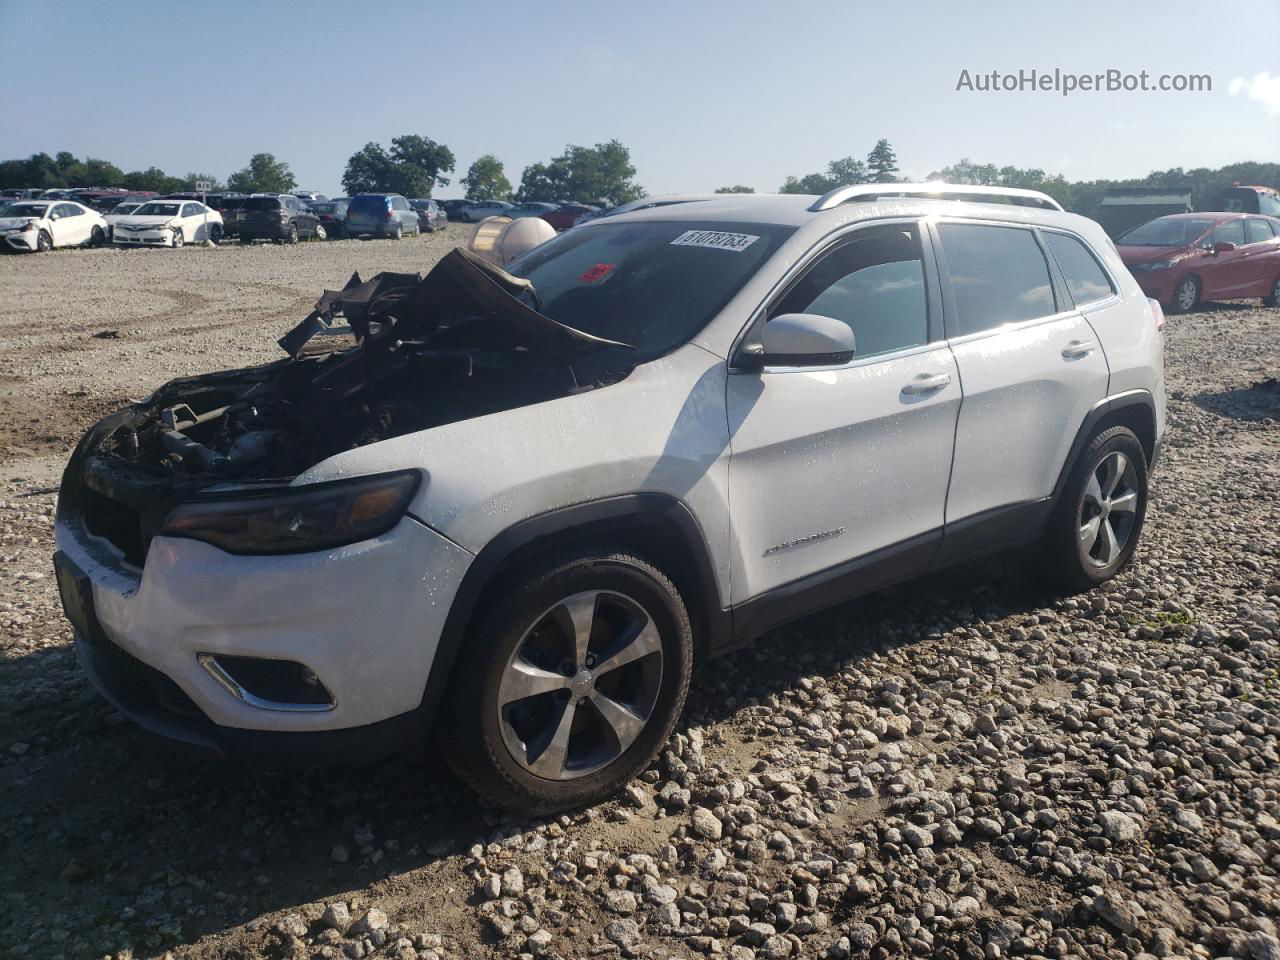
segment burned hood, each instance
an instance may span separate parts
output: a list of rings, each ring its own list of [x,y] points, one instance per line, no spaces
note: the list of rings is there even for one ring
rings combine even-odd
[[[383,272],[364,282],[356,272],[341,291],[326,290],[306,319],[278,341],[290,356],[298,358],[309,340],[342,316],[359,344],[428,342],[465,326],[488,347],[566,357],[608,348],[632,349],[630,345],[580,332],[541,313],[536,291],[530,282],[512,275],[460,247],[450,252],[426,275]]]

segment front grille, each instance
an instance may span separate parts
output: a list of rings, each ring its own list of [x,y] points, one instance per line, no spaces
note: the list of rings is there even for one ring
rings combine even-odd
[[[120,550],[127,562],[140,568],[144,565],[148,542],[142,531],[141,519],[136,509],[85,486],[81,488],[79,495],[85,524],[91,533],[106,540]]]

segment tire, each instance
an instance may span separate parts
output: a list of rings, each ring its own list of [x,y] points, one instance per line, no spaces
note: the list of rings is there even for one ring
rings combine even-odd
[[[89,242],[89,246],[94,247],[99,247],[105,244],[106,240],[106,234],[102,228],[95,226],[92,230]]]
[[[549,563],[525,568],[502,584],[502,599],[472,624],[450,683],[436,736],[453,771],[488,805],[535,816],[578,807],[608,798],[652,761],[671,733],[685,701],[692,665],[692,633],[684,603],[672,582],[655,566],[626,552],[582,551]],[[574,640],[573,624],[589,623],[586,647]],[[621,656],[632,657],[613,669],[591,671]],[[556,734],[565,735],[563,749]]]
[[[323,225],[317,224],[314,231],[314,239],[321,241],[327,240],[327,231]]]
[[[1187,276],[1180,280],[1176,286],[1170,302],[1170,312],[1177,314],[1187,313],[1193,310],[1198,306],[1200,301],[1201,287],[1199,280],[1193,276]]]
[[[1272,307],[1280,306],[1280,275],[1274,281],[1270,295],[1261,299],[1265,306]]]
[[[297,245],[299,238],[299,232],[296,224],[290,224],[289,230],[284,240],[285,243],[289,245]]]
[[[183,247],[185,242],[185,238],[182,229],[180,228],[174,230],[171,243],[173,248],[176,249]]]
[[[392,240],[399,241],[403,239],[403,228],[402,224],[397,223],[396,227],[391,236]]]
[[[212,224],[209,229],[208,238],[215,245],[219,243],[223,236],[223,232],[222,227],[217,224]]]
[[[1137,436],[1126,427],[1116,426],[1098,433],[1079,456],[1046,528],[1041,547],[1042,570],[1052,582],[1072,592],[1085,591],[1114,577],[1131,560],[1141,535],[1148,498],[1148,471],[1145,453]]]
[[[36,252],[47,253],[53,249],[53,245],[51,236],[46,230],[41,230],[38,234],[37,239]]]

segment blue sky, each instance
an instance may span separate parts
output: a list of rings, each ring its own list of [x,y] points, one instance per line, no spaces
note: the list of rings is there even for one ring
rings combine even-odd
[[[346,158],[366,142],[417,132],[450,145],[458,160],[457,178],[480,153],[493,152],[516,183],[525,164],[550,158],[568,143],[589,145],[615,137],[630,146],[640,182],[649,192],[702,191],[738,182],[771,192],[789,175],[821,170],[830,158],[866,154],[880,136],[893,142],[903,173],[920,177],[959,159],[1044,168],[1077,179],[1143,175],[1149,170],[1280,159],[1280,6],[1276,0],[1032,3],[674,2],[633,4],[565,3],[298,2],[120,3],[0,0],[0,62],[25,65],[0,88],[0,157],[63,149],[111,160],[128,170],[154,164],[176,175],[198,170],[224,177],[260,150],[290,162],[302,188],[337,193]],[[1211,75],[1211,93],[974,93],[955,90],[960,73],[1056,69],[1084,74],[1107,70]],[[462,195],[455,182],[436,196]]]

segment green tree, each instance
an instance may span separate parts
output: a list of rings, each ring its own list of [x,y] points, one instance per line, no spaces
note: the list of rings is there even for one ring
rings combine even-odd
[[[801,194],[823,194],[838,187],[868,182],[868,177],[865,164],[861,161],[850,156],[828,162],[826,173],[813,173],[800,178],[789,176],[780,188],[780,193]]]
[[[627,148],[616,139],[590,147],[568,145],[563,153],[545,164],[535,163],[525,168],[517,198],[522,201],[566,202],[571,201],[604,201],[614,206],[645,196],[643,189],[633,181],[636,171]]]
[[[997,167],[993,164],[979,164],[965,158],[956,163],[930,174],[929,180],[940,180],[948,183],[999,186],[1038,190],[1047,193],[1067,208],[1072,208],[1072,186],[1060,175],[1048,176],[1043,170],[1036,168],[1019,168],[1012,166]],[[1097,194],[1100,201],[1102,191]]]
[[[891,183],[897,181],[899,170],[895,153],[888,140],[881,137],[867,157],[866,166],[870,172],[870,181],[877,183]]]
[[[168,193],[182,191],[185,187],[184,181],[178,178],[167,175],[157,167],[153,166],[144,171],[132,171],[124,175],[124,185],[128,190],[143,191],[153,191],[161,193]]]
[[[208,181],[213,183],[212,191],[220,191],[227,188],[214,174],[192,172],[194,173],[188,173],[184,180],[184,190],[193,192],[196,188],[196,183],[200,181]]]
[[[342,180],[344,187],[350,195],[375,192],[398,193],[411,198],[429,198],[435,185],[446,185],[451,181],[442,174],[454,170],[455,159],[448,147],[417,134],[393,138],[390,152],[374,141],[368,143],[349,158]]]
[[[506,200],[511,196],[512,187],[505,175],[503,164],[492,154],[485,154],[475,160],[470,166],[466,175],[461,181],[465,188],[466,199],[477,200]]]
[[[259,153],[252,156],[247,167],[232,174],[227,181],[227,187],[233,191],[245,193],[288,193],[297,187],[297,182],[287,162],[277,161],[271,153]]]
[[[728,186],[720,187],[714,191],[718,194],[751,194],[755,193],[754,188],[743,185]]]

